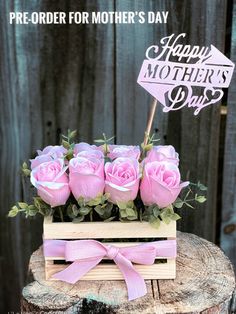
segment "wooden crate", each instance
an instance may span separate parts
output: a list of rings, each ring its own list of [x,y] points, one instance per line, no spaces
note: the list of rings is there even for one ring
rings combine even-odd
[[[125,223],[119,222],[84,222],[80,223],[64,222],[53,222],[51,217],[46,217],[44,220],[44,239],[64,240],[81,239],[120,239],[129,238],[131,242],[116,242],[108,243],[119,247],[130,246],[139,244],[139,242],[132,242],[132,239],[139,238],[151,238],[160,239],[164,238],[171,239],[176,239],[176,222],[172,221],[169,225],[162,223],[159,229],[155,229],[147,222],[129,222]],[[135,269],[140,273],[144,279],[174,279],[176,275],[176,263],[174,258],[157,257],[156,262],[152,265],[134,265]],[[101,263],[87,273],[83,278],[83,280],[123,280],[123,276],[117,266],[111,261],[110,265],[106,263]],[[56,264],[58,260],[63,260],[63,257],[45,257],[45,273],[46,279],[55,280],[51,278],[52,275],[66,268],[69,264]],[[158,263],[157,259],[165,259],[165,263]]]

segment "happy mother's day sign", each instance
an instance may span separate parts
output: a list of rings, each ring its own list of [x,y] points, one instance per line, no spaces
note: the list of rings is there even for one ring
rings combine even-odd
[[[186,106],[195,108],[194,115],[196,115],[205,107],[217,102],[222,98],[224,93],[221,88],[225,88],[229,86],[233,74],[234,64],[227,58],[214,46],[209,47],[205,47],[186,45],[181,44],[181,39],[185,37],[185,32],[178,35],[173,34],[169,36],[162,38],[159,46],[155,45],[149,47],[146,51],[146,58],[143,63],[137,82],[153,96],[164,106],[163,111],[166,112],[180,109]]]

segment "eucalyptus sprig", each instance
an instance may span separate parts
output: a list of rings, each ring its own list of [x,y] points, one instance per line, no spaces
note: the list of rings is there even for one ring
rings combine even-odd
[[[103,138],[101,139],[97,139],[93,141],[96,143],[102,144],[104,149],[104,154],[106,158],[107,156],[107,155],[109,152],[109,143],[116,137],[114,136],[113,136],[109,138],[107,138],[105,133],[101,134],[103,135]]]
[[[158,205],[154,204],[155,205],[147,206],[146,205],[145,210],[143,214],[143,220],[147,221],[155,228],[159,228],[162,220],[165,224],[169,224],[172,220],[175,221],[179,220],[181,217],[176,213],[175,213],[172,205],[170,205],[167,207],[163,208],[159,208]]]
[[[183,199],[182,200],[179,196],[173,204],[173,206],[177,208],[181,208],[185,205],[190,208],[194,209],[194,206],[190,203],[194,202],[201,203],[203,203],[208,199],[204,196],[206,195],[199,195],[199,192],[202,191],[201,193],[207,191],[207,187],[202,184],[203,183],[198,182],[197,184],[190,182],[187,192]],[[193,188],[192,190],[191,186],[195,188],[196,191],[193,191]]]
[[[22,173],[24,176],[29,177],[31,173],[31,171],[28,167],[27,163],[25,162],[23,162],[21,169]]]
[[[15,217],[16,215],[21,213],[26,215],[25,216],[26,218],[36,216],[34,215],[40,214],[44,216],[46,216],[53,215],[54,211],[54,210],[39,197],[34,197],[33,200],[33,204],[28,204],[25,202],[19,202],[11,208],[11,209],[8,214],[8,217]]]
[[[61,140],[61,145],[68,150],[65,156],[66,159],[69,160],[72,158],[73,158],[73,152],[75,144],[73,140],[76,136],[77,134],[77,130],[70,131],[70,129],[68,129],[67,135],[61,135],[62,139]]]
[[[141,143],[142,152],[141,155],[141,160],[145,157],[147,152],[152,149],[155,143],[159,141],[160,141],[160,139],[156,139],[155,136],[156,134],[154,133],[150,136],[149,134],[145,132],[145,137],[147,137],[147,144]]]
[[[113,206],[113,204],[108,201],[109,196],[108,192],[104,194],[98,195],[97,197],[91,200],[87,201],[82,197],[80,197],[77,201],[77,205],[73,204],[70,204],[67,208],[67,215],[71,218],[73,222],[80,222],[85,220],[86,216],[89,216],[89,221],[93,221],[94,212],[96,212],[102,220],[106,221],[110,221],[117,217],[116,216],[112,216]]]

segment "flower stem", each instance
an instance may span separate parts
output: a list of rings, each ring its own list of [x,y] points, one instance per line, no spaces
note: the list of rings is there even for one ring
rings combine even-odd
[[[90,220],[92,223],[93,219],[93,210],[91,210],[90,213]]]
[[[59,207],[59,212],[61,221],[64,222],[62,209],[63,208]]]

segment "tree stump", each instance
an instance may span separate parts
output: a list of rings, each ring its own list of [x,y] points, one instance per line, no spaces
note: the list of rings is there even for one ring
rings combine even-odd
[[[22,293],[21,308],[22,312],[39,313],[45,312],[50,313],[64,313],[68,314],[83,313],[124,313],[141,314],[150,313],[210,313],[214,314],[221,313],[234,313],[235,304],[233,294],[235,287],[235,277],[232,265],[229,260],[219,248],[213,244],[195,235],[191,234],[178,232],[178,238],[177,276],[175,280],[147,280],[146,282],[148,291],[147,295],[139,299],[129,302],[127,299],[127,291],[124,281],[80,281],[73,285],[58,281],[46,281],[44,273],[44,260],[41,248],[34,252],[31,257],[29,268],[33,281],[24,288]]]

